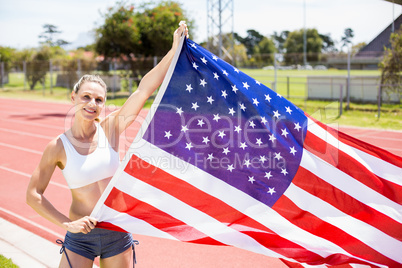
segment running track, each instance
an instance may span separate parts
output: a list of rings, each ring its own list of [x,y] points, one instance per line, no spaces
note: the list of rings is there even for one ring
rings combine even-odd
[[[64,238],[64,230],[54,225],[41,217],[25,203],[25,192],[32,172],[35,168],[47,143],[53,138],[67,130],[71,124],[71,105],[67,103],[30,101],[0,98],[0,217],[20,226],[53,242],[58,238]],[[230,267],[286,267],[280,260],[229,247],[205,246],[178,242],[136,235],[135,238],[139,240],[140,244],[136,249],[138,263],[136,267],[167,267],[190,267],[194,268],[203,267],[217,267],[221,268]],[[370,130],[358,128],[341,128],[342,131],[350,135],[385,149],[397,155],[402,156],[402,132],[392,131]],[[69,190],[59,169],[56,170],[46,191],[46,196],[61,212],[68,214],[69,205],[71,201]],[[139,118],[122,136],[120,144],[121,159],[123,159],[126,151],[133,140],[142,120],[147,113],[143,110]]]

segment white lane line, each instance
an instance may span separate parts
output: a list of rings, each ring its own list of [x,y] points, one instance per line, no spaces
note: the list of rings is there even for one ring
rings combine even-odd
[[[23,151],[32,153],[42,155],[42,152],[40,151],[30,149],[18,146],[13,145],[0,142],[0,146],[6,147],[14,149]]]
[[[55,232],[52,230],[39,224],[24,217],[20,215],[8,210],[4,208],[0,207],[0,211],[2,211],[19,219],[20,220],[30,224],[38,228],[55,236],[59,238],[64,239],[64,237],[62,234]]]
[[[2,166],[0,166],[0,169],[17,174],[28,178],[31,178],[31,174],[26,173],[16,170]],[[49,183],[56,186],[66,189],[69,189],[67,185],[61,184],[56,182],[50,181]]]
[[[22,135],[24,135],[34,137],[41,138],[49,140],[53,139],[55,137],[48,136],[37,134],[35,134],[28,132],[13,130],[4,128],[0,128],[0,131]]]

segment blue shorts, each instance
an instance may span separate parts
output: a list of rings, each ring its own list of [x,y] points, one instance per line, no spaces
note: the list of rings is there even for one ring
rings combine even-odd
[[[96,228],[87,234],[67,232],[64,241],[63,246],[73,252],[89,259],[94,260],[98,255],[101,258],[106,258],[114,256],[119,254],[123,252],[133,246],[134,241],[131,233],[120,232],[98,228]]]

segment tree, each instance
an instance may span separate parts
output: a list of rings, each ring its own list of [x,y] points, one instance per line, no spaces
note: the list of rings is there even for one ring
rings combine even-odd
[[[396,32],[391,34],[390,38],[390,42],[391,46],[389,48],[385,48],[384,54],[384,58],[380,64],[380,68],[382,72],[381,77],[381,83],[382,87],[388,94],[395,93],[399,95],[399,100],[401,99],[402,83],[402,27]]]
[[[273,40],[266,37],[263,37],[262,39],[254,49],[254,53],[253,53],[257,63],[258,67],[262,67],[265,65],[272,65],[274,62],[274,55],[276,51],[276,48],[274,44]]]
[[[272,38],[277,49],[279,53],[283,53],[285,52],[284,48],[284,44],[290,32],[291,31],[283,31],[280,33],[279,34],[275,31],[273,35],[272,34]]]
[[[336,51],[335,44],[333,40],[330,36],[330,34],[325,35],[323,34],[319,34],[319,35],[323,42],[322,48],[322,52],[334,52]]]
[[[349,43],[350,45],[352,41],[350,40],[354,37],[354,33],[352,29],[350,28],[346,28],[344,31],[344,35],[342,36],[341,41],[341,42],[343,48],[344,46],[349,47]]]
[[[38,36],[41,41],[39,43],[42,45],[47,45],[53,47],[58,46],[62,47],[61,46],[69,44],[70,43],[66,41],[61,39],[54,40],[56,35],[63,33],[57,29],[57,26],[50,24],[45,24],[44,26],[43,24],[44,31]]]
[[[187,18],[180,4],[172,1],[164,1],[157,5],[150,3],[144,4],[135,10],[133,5],[127,5],[123,2],[117,2],[116,6],[109,8],[108,13],[104,14],[105,23],[95,30],[97,35],[95,46],[95,51],[106,58],[104,60],[118,59],[129,62],[132,71],[135,76],[141,76],[150,70],[153,66],[153,60],[147,61],[144,57],[153,56],[160,56],[165,55],[170,48],[173,40],[173,32],[179,25],[180,21],[185,20],[190,29],[190,35],[192,22]]]
[[[239,35],[236,32],[234,35],[235,39],[246,47],[248,56],[249,55],[253,55],[254,53],[254,47],[258,45],[262,40],[265,37],[258,32],[258,31],[251,29],[249,30],[247,30],[247,36],[244,38]]]
[[[303,50],[304,52],[303,43],[303,38],[304,30],[303,29],[290,32],[284,44],[284,48],[286,49],[285,57],[284,57],[286,64],[301,64],[303,61]],[[322,50],[323,45],[323,41],[320,36],[316,29],[307,29],[306,33],[307,45],[306,49],[307,55],[307,61],[312,62],[318,61],[320,58],[320,54]]]
[[[49,68],[49,60],[51,57],[51,51],[49,47],[47,46],[42,46],[37,52],[33,54],[31,59],[27,62],[26,67],[26,76],[30,89],[33,90],[35,86],[38,82],[43,84],[45,81],[46,73],[48,72]]]

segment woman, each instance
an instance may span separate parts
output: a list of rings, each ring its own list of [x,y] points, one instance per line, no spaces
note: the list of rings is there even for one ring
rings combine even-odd
[[[63,247],[64,252],[59,267],[92,267],[94,258],[100,256],[101,267],[131,267],[133,259],[132,249],[133,241],[131,234],[96,228],[97,220],[89,216],[105,188],[119,165],[118,151],[120,134],[133,122],[148,98],[159,86],[162,82],[177,48],[179,44],[180,36],[188,33],[187,26],[182,22],[180,26],[174,33],[172,47],[159,64],[143,77],[137,90],[131,95],[120,109],[114,112],[98,123],[100,114],[105,105],[106,95],[106,85],[98,76],[84,75],[75,86],[71,96],[71,100],[75,107],[75,117],[71,128],[67,131],[50,142],[46,147],[39,164],[33,173],[28,187],[26,199],[28,204],[43,217],[63,228],[67,231]],[[61,170],[71,190],[72,196],[72,202],[68,217],[57,210],[45,197],[44,193],[57,165]]]

